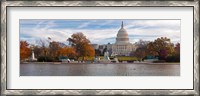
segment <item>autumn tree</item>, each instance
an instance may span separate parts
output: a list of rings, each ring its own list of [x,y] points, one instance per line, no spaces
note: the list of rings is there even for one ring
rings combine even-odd
[[[48,47],[49,41],[45,39],[41,39],[35,42],[38,43],[36,45],[38,46],[35,46],[34,51],[37,57],[38,61],[42,62],[46,61],[44,62],[48,61],[52,61],[48,59],[50,59],[49,56],[49,45]]]
[[[40,56],[42,56],[46,57],[49,53],[48,45],[48,41],[47,40],[43,40],[41,39],[37,41],[38,45],[39,46],[41,46],[39,48],[41,49],[39,49],[41,53],[40,52]]]
[[[68,38],[67,41],[69,41],[70,45],[76,50],[77,55],[77,59],[81,57],[82,57],[82,60],[84,60],[84,57],[93,57],[95,54],[94,48],[91,46],[90,42],[83,33],[79,32],[80,33],[76,33],[71,36],[71,38]]]
[[[83,48],[82,46],[83,50],[84,50],[86,51],[82,51],[82,60],[85,60],[84,56],[85,57],[94,57],[95,55],[95,51],[93,47],[89,44],[85,43],[87,44],[83,44]]]
[[[29,48],[29,44],[25,41],[20,41],[20,60],[23,60],[27,58],[31,55],[30,52],[31,54],[31,49]]]
[[[175,46],[175,55],[180,55],[180,43],[177,43]]]
[[[169,56],[168,56],[166,61],[169,62],[180,62],[180,43],[177,43],[174,48],[175,51],[173,55]]]
[[[57,42],[54,41],[49,43],[49,48],[50,56],[55,57],[56,57],[60,54],[59,53],[58,51],[60,50],[60,47]]]
[[[58,60],[58,59],[61,54],[62,47],[64,47],[62,43],[54,41],[53,41],[49,43],[49,54],[52,58],[54,62],[55,61]]]
[[[166,57],[171,55],[174,53],[174,49],[173,45],[174,47],[173,43],[171,43],[169,38],[165,37],[160,37],[162,38],[157,38],[154,42],[150,42],[147,46],[147,51],[149,55],[155,56],[159,56],[159,59],[166,59]]]
[[[140,40],[134,44],[137,46],[136,50],[130,53],[130,55],[136,57],[140,59],[140,60],[144,58],[147,54],[146,49],[147,51],[147,46],[149,43],[149,41],[146,41]]]
[[[138,47],[134,53],[133,52],[133,56],[134,56],[140,59],[140,60],[144,58],[146,55],[146,47],[144,46],[142,47]]]
[[[75,58],[77,54],[76,53],[75,49],[72,47],[64,46],[66,47],[64,47],[59,50],[61,56],[65,56],[69,58]]]
[[[134,44],[139,47],[143,47],[147,46],[150,42],[151,41],[145,41],[141,39],[139,41]]]

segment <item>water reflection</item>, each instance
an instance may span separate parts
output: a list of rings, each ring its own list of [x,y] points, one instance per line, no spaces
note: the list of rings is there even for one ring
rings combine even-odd
[[[178,64],[36,64],[33,63],[29,64],[20,64],[20,75],[23,76],[180,76],[180,65]]]

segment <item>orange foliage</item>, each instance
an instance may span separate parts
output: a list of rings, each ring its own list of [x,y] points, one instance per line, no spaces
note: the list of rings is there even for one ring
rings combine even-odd
[[[90,44],[86,43],[82,45],[82,50],[81,48],[82,52],[80,55],[82,58],[82,60],[85,60],[84,56],[85,57],[94,57],[95,55],[95,50],[94,49]]]
[[[58,42],[53,41],[49,43],[49,53],[51,54],[48,54],[52,57],[58,57],[60,55],[59,52],[59,50],[62,48],[59,46],[59,42]]]
[[[95,51],[93,47],[89,44],[88,43],[85,47],[86,54],[84,55],[90,57],[94,57],[95,53]]]
[[[71,38],[68,38],[68,40],[72,46],[72,47],[76,49],[77,56],[78,58],[77,59],[80,57],[82,57],[82,60],[84,60],[84,57],[93,57],[95,55],[95,51],[93,47],[90,45],[90,41],[85,37],[87,36],[84,36],[84,34],[80,32],[81,33],[76,33],[71,36]]]
[[[20,41],[20,60],[23,60],[29,57],[31,52],[31,50],[28,46],[30,45],[25,41]]]
[[[68,58],[72,58],[76,56],[76,52],[74,48],[70,47],[66,47],[68,46],[61,48],[59,51],[60,55],[70,57]]]
[[[151,42],[147,45],[147,52],[148,52],[148,54],[155,56],[159,55],[160,56],[160,55],[163,55],[165,53],[164,51],[166,51],[167,54],[166,54],[166,57],[167,55],[170,55],[174,53],[174,48],[173,48],[173,44],[170,42],[170,39],[166,37],[157,38],[156,40],[154,40],[154,42]],[[164,53],[162,53],[162,52],[164,52]],[[161,51],[163,51],[161,52]]]

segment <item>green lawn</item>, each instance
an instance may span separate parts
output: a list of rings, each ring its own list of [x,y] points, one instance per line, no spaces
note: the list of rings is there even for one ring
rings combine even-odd
[[[119,61],[135,61],[139,59],[135,57],[123,56],[119,56],[117,57]]]

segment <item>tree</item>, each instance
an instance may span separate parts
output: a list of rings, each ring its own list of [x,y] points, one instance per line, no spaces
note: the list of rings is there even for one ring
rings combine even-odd
[[[154,47],[154,42],[150,42],[147,46],[147,55],[158,56],[159,51],[157,51],[155,45]]]
[[[165,49],[161,49],[159,53],[159,59],[164,60],[166,59],[168,55],[168,51]]]
[[[20,41],[20,60],[23,60],[27,58],[31,55],[31,49],[29,48],[29,44],[25,41]]]
[[[174,48],[174,52],[175,51],[171,56],[167,56],[166,61],[169,62],[180,62],[180,43],[177,43]]]
[[[41,39],[38,41],[37,42],[40,47],[39,47],[41,52],[40,55],[41,56],[42,56],[46,57],[49,53],[48,44],[47,46],[48,42],[45,40],[41,40]]]
[[[177,43],[174,48],[175,51],[173,55],[167,57],[166,61],[169,62],[180,62],[180,43]]]
[[[88,56],[89,57],[93,57],[95,54],[94,48],[91,46],[90,42],[83,33],[79,32],[80,33],[76,33],[71,36],[72,37],[67,39],[67,41],[69,41],[69,43],[76,51],[77,55],[77,59],[81,57],[82,57],[82,60],[84,60],[84,57]]]
[[[59,50],[62,48],[58,45],[61,43],[53,41],[49,43],[49,51],[51,58],[52,56],[54,60],[53,60],[54,62],[57,58],[58,60],[58,58],[60,55],[61,54]]]
[[[138,47],[134,53],[133,52],[133,56],[138,57],[136,58],[143,59],[146,55],[146,47]]]
[[[99,49],[95,49],[95,56],[100,56],[101,55],[101,51]]]
[[[147,46],[148,43],[150,43],[150,41],[145,41],[141,39],[139,41],[135,43],[136,46],[141,47]]]
[[[147,46],[147,51],[149,55],[155,56],[159,56],[159,59],[166,59],[167,56],[169,56],[173,55],[174,51],[174,49],[173,45],[174,47],[173,43],[171,43],[169,38],[165,37],[160,37],[162,38],[157,38],[154,42],[150,42]]]
[[[77,54],[76,53],[75,49],[74,48],[65,46],[66,47],[61,48],[60,50],[60,54],[61,56],[65,56],[69,58],[75,58]]]
[[[143,41],[142,39],[135,43],[136,47],[137,45],[137,49],[129,54],[131,55],[129,56],[134,56],[140,59],[143,59],[147,54],[146,49],[147,51],[147,46],[149,43],[149,41]]]
[[[95,51],[93,47],[89,44],[84,44],[83,50],[84,49],[85,50],[83,54],[83,59],[82,59],[83,61],[85,56],[88,57],[94,57],[95,55]]]
[[[175,46],[175,53],[176,55],[180,55],[180,43],[177,43]]]

